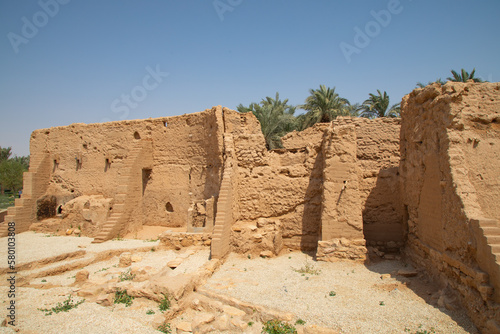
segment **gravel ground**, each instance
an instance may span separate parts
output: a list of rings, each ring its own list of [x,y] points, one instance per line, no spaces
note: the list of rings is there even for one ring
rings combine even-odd
[[[63,302],[72,291],[68,288],[59,288],[47,290],[40,290],[28,288],[20,288],[16,297],[17,310],[16,314],[17,322],[16,327],[22,328],[22,333],[51,334],[69,333],[74,334],[114,333],[119,334],[127,333],[150,334],[160,333],[141,321],[136,320],[129,314],[125,314],[121,311],[124,307],[103,307],[94,303],[84,303],[68,312],[63,312],[46,315],[37,308],[51,308],[59,302]],[[128,308],[126,313],[139,313],[135,316],[147,321],[148,317],[144,311]],[[11,329],[0,327],[0,333],[12,333]],[[0,295],[5,296],[8,290],[4,287],[0,287]],[[2,320],[6,314],[5,307],[1,307]],[[74,297],[75,301],[82,299],[78,297]]]
[[[205,289],[255,304],[291,313],[311,324],[337,329],[341,333],[414,333],[435,330],[435,333],[479,333],[463,313],[451,313],[425,302],[437,291],[436,287],[426,283],[425,278],[403,278],[394,276],[381,279],[381,275],[396,272],[400,269],[412,269],[397,261],[386,261],[368,266],[345,262],[332,263],[316,262],[303,253],[297,252],[271,259],[248,259],[232,253],[225,263],[205,284]],[[69,294],[75,294],[74,288],[67,286],[75,281],[73,277],[81,268],[60,275],[34,279],[31,284],[50,283],[64,287],[48,289],[18,288],[16,292],[17,320],[22,333],[157,333],[150,324],[155,315],[147,315],[146,310],[156,308],[155,302],[136,299],[131,307],[125,308],[121,305],[103,307],[94,303],[86,302],[71,311],[46,316],[36,308],[49,308],[66,299]],[[42,234],[28,232],[19,235],[17,253],[19,262],[30,262],[81,249],[79,245],[88,253],[116,249],[132,248],[131,252],[141,259],[131,267],[146,268],[149,273],[161,270],[170,261],[180,257],[185,260],[169,275],[193,272],[208,261],[209,249],[177,251],[135,252],[133,248],[155,246],[158,242],[146,242],[141,240],[110,241],[100,244],[91,244],[92,238],[76,237],[46,237]],[[129,268],[117,268],[118,256],[85,267],[90,273],[90,281],[104,282]],[[0,285],[0,320],[6,317],[7,287]],[[5,257],[6,237],[0,240],[1,257]],[[0,333],[13,333],[11,329],[0,326]],[[297,272],[308,267],[309,273]],[[405,286],[401,281],[408,281],[409,287]]]
[[[29,262],[37,261],[59,255],[65,253],[75,252],[83,249],[88,252],[99,252],[107,250],[139,248],[149,246],[153,247],[158,245],[160,241],[150,242],[146,242],[142,240],[113,240],[98,244],[91,244],[93,238],[68,236],[52,236],[48,234],[29,232],[26,232],[16,235],[16,264],[18,265]],[[7,238],[0,238],[0,258],[5,260],[7,251]],[[0,261],[0,268],[7,268],[6,261]],[[57,243],[57,247],[53,246]]]
[[[367,267],[361,264],[342,262],[333,263],[315,262],[307,255],[297,252],[271,259],[248,259],[232,253],[221,269],[210,278],[204,288],[247,302],[286,312],[291,312],[308,323],[336,329],[341,333],[406,333],[405,328],[413,333],[419,330],[429,330],[433,327],[436,333],[479,333],[464,314],[446,312],[427,303],[418,295],[410,289],[418,278],[412,279],[408,287],[394,278],[381,279],[381,274],[409,268],[397,261],[386,261]],[[295,271],[307,267],[312,270],[318,270],[317,274],[305,274]]]

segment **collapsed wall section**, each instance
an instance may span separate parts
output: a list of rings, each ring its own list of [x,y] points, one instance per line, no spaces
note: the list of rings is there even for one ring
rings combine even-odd
[[[258,121],[252,113],[241,114],[236,112],[231,113],[225,112],[225,117],[232,118],[232,127],[227,129],[233,133],[238,180],[238,214],[235,218],[232,243],[235,251],[246,253],[259,253],[266,250],[277,255],[284,245],[291,249],[315,251],[317,247],[321,209],[322,163],[321,143],[323,130],[328,124],[319,124],[302,132],[298,136],[282,138],[286,149],[268,151]]]
[[[498,223],[498,205],[492,205],[500,200],[499,183],[500,167],[500,83],[453,83],[449,82],[443,86],[436,84],[419,89],[404,97],[402,105],[401,156],[402,195],[407,218],[408,238],[406,253],[418,265],[424,267],[458,292],[472,319],[486,332],[498,332],[500,328],[500,272],[499,268],[500,253],[500,231]]]

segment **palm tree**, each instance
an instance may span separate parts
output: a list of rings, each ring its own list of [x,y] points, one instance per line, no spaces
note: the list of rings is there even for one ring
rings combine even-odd
[[[348,100],[339,96],[335,91],[335,88],[330,88],[320,84],[320,89],[309,89],[310,94],[306,99],[305,103],[299,107],[308,111],[303,118],[302,116],[302,130],[319,122],[329,122],[333,120],[338,116],[343,115],[349,115],[348,107],[350,104]]]
[[[279,93],[276,93],[276,98],[267,97],[261,100],[260,104],[256,103],[251,103],[248,108],[240,104],[237,106],[237,110],[242,113],[248,112],[252,112],[259,121],[261,125],[261,129],[266,141],[266,145],[268,149],[273,149],[282,147],[281,138],[283,135],[296,129],[296,121],[294,115],[296,107],[288,105],[288,99],[281,101],[279,97]]]
[[[483,82],[483,80],[478,78],[474,78],[475,71],[475,67],[470,74],[466,71],[463,69],[461,69],[461,74],[460,74],[453,70],[451,70],[453,77],[448,77],[447,79],[448,81],[459,82],[467,82],[468,80],[472,80],[475,82]]]
[[[430,81],[426,84],[424,84],[421,82],[417,82],[416,86],[419,88],[424,88],[425,86],[430,85],[434,83],[438,83],[442,85],[446,84],[445,83],[445,81],[444,81],[440,78],[439,78],[434,81],[435,82]]]
[[[382,117],[400,117],[400,103],[393,105],[389,108],[389,97],[385,90],[382,95],[381,90],[377,90],[378,95],[370,93],[369,95],[369,99],[365,100],[361,106],[361,117],[373,118]]]

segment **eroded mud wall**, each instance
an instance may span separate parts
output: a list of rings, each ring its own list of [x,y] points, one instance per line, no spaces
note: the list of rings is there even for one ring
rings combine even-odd
[[[51,171],[50,181],[45,196],[56,196],[57,206],[81,195],[101,195],[105,198],[113,199],[121,191],[134,191],[133,196],[140,197],[139,205],[133,208],[132,218],[146,224],[179,227],[186,226],[187,212],[192,202],[217,196],[219,191],[222,160],[222,141],[223,125],[221,107],[213,108],[205,111],[182,116],[130,121],[122,121],[99,124],[73,124],[69,126],[38,130],[32,133],[31,150],[33,158],[41,155],[50,157]],[[152,163],[141,167],[141,161],[145,159],[141,143],[145,141],[151,142],[149,156],[152,156]],[[129,190],[121,184],[127,173],[137,175],[138,186],[134,185]],[[127,170],[131,159],[137,160],[134,164],[134,171]]]
[[[402,177],[402,189],[403,203],[407,212],[408,240],[405,252],[415,263],[440,278],[442,282],[455,290],[468,310],[471,317],[486,333],[500,324],[500,309],[498,305],[498,294],[500,287],[500,278],[495,238],[488,237],[488,233],[494,233],[498,228],[498,205],[493,204],[500,201],[499,185],[500,165],[500,85],[496,83],[448,83],[443,86],[436,84],[415,91],[404,97],[402,105],[401,154],[400,173]]]

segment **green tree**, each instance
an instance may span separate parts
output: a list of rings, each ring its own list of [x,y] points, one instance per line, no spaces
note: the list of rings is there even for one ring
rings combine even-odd
[[[455,82],[467,82],[468,80],[472,80],[475,82],[483,82],[483,80],[478,78],[474,78],[475,72],[475,67],[470,74],[465,69],[461,69],[461,73],[460,74],[453,70],[451,70],[453,77],[448,77],[447,80]]]
[[[296,129],[296,121],[294,115],[296,107],[288,104],[288,99],[281,101],[277,92],[275,98],[267,97],[259,103],[251,103],[247,108],[241,104],[237,105],[237,110],[242,113],[251,112],[254,114],[261,124],[261,129],[266,141],[266,145],[268,149],[273,149],[282,147],[281,138],[283,135]]]
[[[307,111],[307,113],[300,120],[300,128],[304,129],[313,125],[319,122],[330,122],[338,116],[348,116],[350,115],[348,107],[351,105],[348,100],[339,96],[335,91],[335,87],[333,88],[326,87],[325,85],[320,85],[320,89],[310,89],[309,91],[310,95],[305,99],[305,103],[299,107]]]
[[[26,166],[21,162],[15,159],[9,159],[0,163],[0,177],[1,193],[3,194],[5,189],[11,190],[15,193],[21,189],[23,185],[23,172],[27,171]]]
[[[11,151],[11,147],[5,148],[0,147],[0,163],[9,159],[12,153]]]
[[[365,100],[361,106],[361,116],[369,118],[388,117],[400,117],[400,103],[398,103],[389,107],[389,97],[385,90],[382,95],[381,90],[377,90],[377,95],[370,93],[369,95],[370,97],[366,100]]]
[[[439,78],[434,81],[430,81],[426,84],[424,84],[421,82],[417,82],[416,86],[419,88],[422,88],[428,85],[430,85],[434,83],[438,83],[442,85],[443,85],[447,82],[444,81],[440,78]]]

